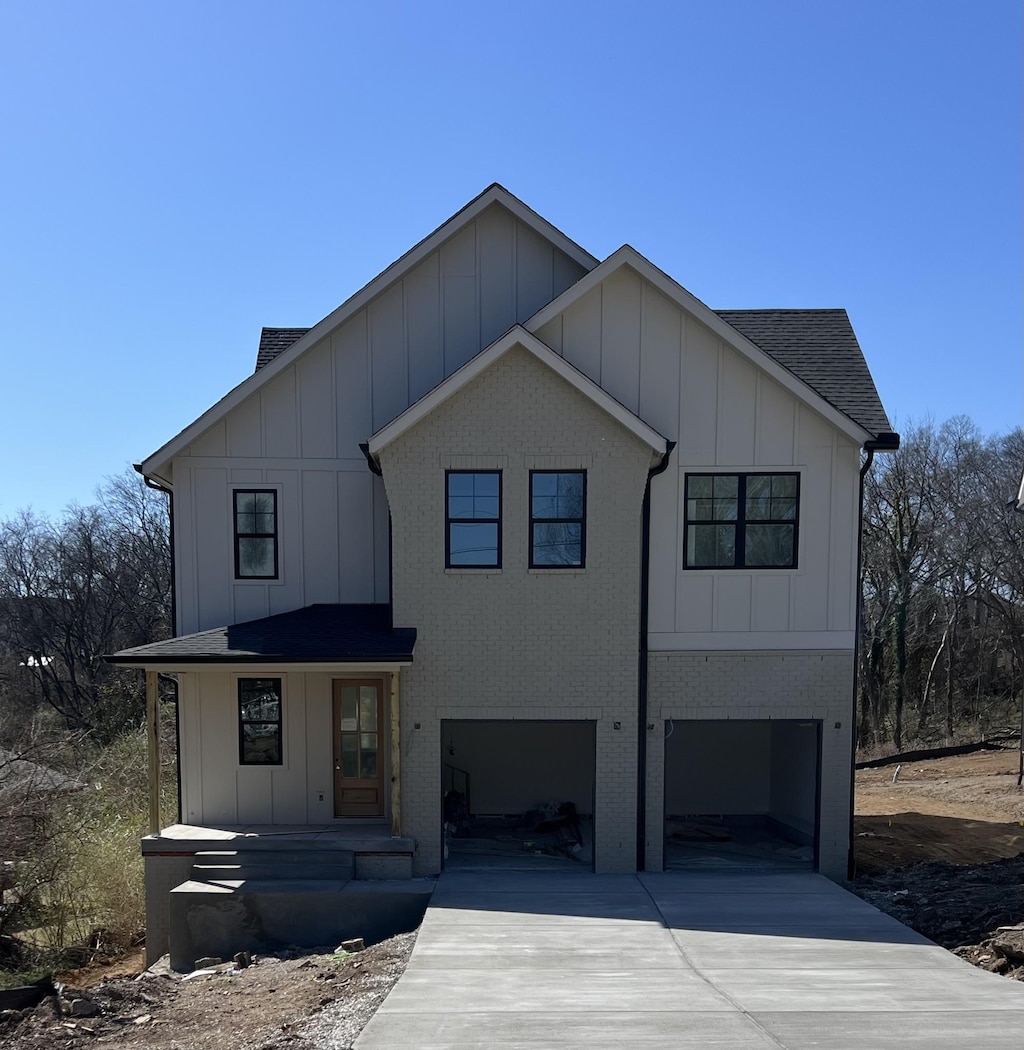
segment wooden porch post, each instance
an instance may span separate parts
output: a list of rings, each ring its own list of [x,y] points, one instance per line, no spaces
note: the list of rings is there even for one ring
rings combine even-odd
[[[390,701],[389,705],[390,727],[390,772],[391,776],[390,791],[390,807],[391,833],[394,838],[401,834],[401,798],[400,785],[401,763],[399,707],[400,702],[399,689],[399,672],[395,671],[389,673]]]
[[[146,670],[146,695],[149,786],[149,834],[158,834],[160,830],[160,756],[158,698],[158,679],[156,671]]]

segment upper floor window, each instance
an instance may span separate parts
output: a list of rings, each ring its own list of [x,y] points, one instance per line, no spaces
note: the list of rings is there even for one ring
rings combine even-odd
[[[586,472],[531,471],[530,479],[530,568],[584,567],[585,562],[585,524]]]
[[[234,547],[235,577],[242,579],[276,579],[278,575],[278,535],[277,492],[272,489],[235,489],[234,494]]]
[[[501,473],[497,471],[447,471],[446,476],[446,566],[458,568],[498,568],[501,563]]]
[[[239,678],[238,683],[239,717],[239,764],[268,765],[282,765],[282,723],[281,678]]]
[[[739,474],[690,474],[686,475],[685,564],[686,568],[795,568],[797,563],[799,477],[798,473],[743,473]]]

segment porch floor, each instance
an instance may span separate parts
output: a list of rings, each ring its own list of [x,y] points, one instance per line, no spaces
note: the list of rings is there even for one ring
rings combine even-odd
[[[201,825],[175,824],[162,829],[159,834],[146,836],[142,841],[142,853],[191,852],[239,848],[252,849],[304,849],[331,848],[363,853],[381,853],[411,854],[415,848],[415,839],[407,836],[392,837],[389,825],[384,821],[355,824],[268,825],[264,824],[209,824]]]

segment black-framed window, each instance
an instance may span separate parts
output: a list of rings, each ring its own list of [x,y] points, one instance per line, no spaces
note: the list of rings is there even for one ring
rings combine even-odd
[[[446,471],[446,566],[452,568],[496,568],[501,566],[501,471],[460,471]]]
[[[241,579],[277,579],[279,574],[278,561],[278,530],[277,491],[273,489],[235,489],[233,510],[234,526],[234,551],[235,577]]]
[[[800,474],[751,472],[738,474],[690,474],[686,475],[684,566],[690,568],[795,568],[797,564]]]
[[[545,568],[583,567],[585,563],[585,547],[586,471],[546,471],[530,472],[530,568]]]
[[[282,765],[282,707],[280,678],[240,678],[238,682],[239,724],[239,763],[245,765]]]

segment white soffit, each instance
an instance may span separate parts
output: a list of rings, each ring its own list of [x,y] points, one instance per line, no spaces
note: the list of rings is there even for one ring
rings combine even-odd
[[[874,436],[833,406],[804,381],[773,359],[770,355],[744,336],[688,291],[627,244],[622,246],[568,289],[525,322],[523,326],[531,332],[536,332],[622,267],[629,267],[655,287],[678,306],[694,316],[724,342],[768,375],[796,397],[808,404],[834,426],[859,444]]]
[[[378,275],[264,367],[241,382],[197,419],[140,464],[139,469],[145,475],[165,475],[167,462],[263,385],[290,365],[293,361],[360,310],[493,204],[497,203],[589,272],[600,262],[499,184],[494,183]]]
[[[666,439],[604,390],[522,326],[516,325],[371,437],[368,451],[374,455],[412,427],[479,375],[512,348],[521,346],[662,456],[667,448]]]

